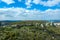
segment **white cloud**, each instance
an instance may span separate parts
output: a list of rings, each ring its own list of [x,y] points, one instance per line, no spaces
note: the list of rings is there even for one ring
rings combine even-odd
[[[41,0],[33,0],[33,3],[38,4],[39,4]]]
[[[30,4],[31,2],[35,4],[39,4],[45,6],[51,7],[59,4],[60,2],[60,0],[51,0],[45,1],[39,0],[35,0],[31,1],[33,0],[29,0],[25,2],[30,6]]]
[[[45,6],[49,6],[49,7],[57,5],[60,3],[60,0],[49,0],[46,2],[41,1],[40,4]]]
[[[34,9],[35,10],[29,10],[22,8],[0,8],[0,20],[60,20],[60,9],[56,9],[54,10],[50,9],[43,11],[38,10]]]
[[[26,4],[28,9],[29,8],[32,6],[32,3],[37,4],[39,4],[45,6],[51,7],[59,4],[60,2],[60,0],[50,0],[46,1],[38,0],[25,0],[25,4]],[[0,0],[8,4],[15,3],[14,0]],[[21,2],[23,0],[17,0]]]
[[[25,5],[26,3],[28,9],[29,8],[32,6],[31,2],[33,1],[31,0],[25,0]]]
[[[1,0],[4,2],[8,4],[14,3],[14,1],[12,0]]]
[[[60,18],[59,14],[60,16],[60,9],[54,9],[56,10],[49,9],[43,12],[44,14],[45,12],[46,17],[45,15],[45,19],[50,20],[50,19],[53,20],[60,20],[59,16]]]

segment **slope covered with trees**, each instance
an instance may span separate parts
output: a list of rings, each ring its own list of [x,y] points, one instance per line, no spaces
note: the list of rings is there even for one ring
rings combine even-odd
[[[3,27],[2,26],[0,27],[0,40],[60,40],[60,27],[56,27],[54,25],[50,25],[50,23],[48,25],[46,25],[47,22],[36,22],[36,21],[35,22],[31,22],[31,21],[30,22],[13,22],[13,23],[10,23],[10,25],[9,26]],[[17,24],[17,26],[16,27],[12,27],[11,25],[16,25]],[[23,25],[22,24],[23,24]],[[21,26],[22,25],[22,26]]]

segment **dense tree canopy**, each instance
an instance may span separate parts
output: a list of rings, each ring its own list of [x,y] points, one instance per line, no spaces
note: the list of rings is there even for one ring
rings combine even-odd
[[[35,26],[37,25],[34,25],[35,23],[32,25],[34,26],[29,26],[31,25],[25,26],[27,25],[17,28],[16,26],[15,28],[10,26],[4,27],[0,27],[0,40],[60,40],[60,27],[54,27],[54,25],[47,25],[46,27],[45,23],[42,23],[43,24],[43,28],[40,24],[41,24],[40,22],[39,25]],[[23,24],[24,24],[24,23],[23,22]],[[28,23],[27,22],[27,24],[28,24]],[[19,25],[18,24],[18,26],[19,26]]]

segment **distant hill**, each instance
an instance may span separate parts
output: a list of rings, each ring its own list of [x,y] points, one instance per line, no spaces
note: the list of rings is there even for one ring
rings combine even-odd
[[[60,22],[60,20],[47,20],[50,22]]]
[[[53,22],[60,22],[60,20],[4,20],[0,21],[1,22],[16,22],[27,21],[42,21]]]
[[[1,21],[0,22],[17,22],[22,20],[3,20]]]

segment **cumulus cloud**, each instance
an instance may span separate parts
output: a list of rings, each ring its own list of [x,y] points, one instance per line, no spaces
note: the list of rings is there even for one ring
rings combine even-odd
[[[60,3],[60,0],[49,0],[46,2],[40,1],[39,5],[40,4],[45,6],[49,6],[49,7],[57,5]],[[37,2],[38,2],[38,1],[37,0]]]
[[[37,9],[32,10],[28,10],[24,8],[0,8],[0,20],[60,20],[60,9],[54,9],[56,10],[49,9],[44,11],[36,10]]]
[[[60,4],[60,0],[51,0],[45,1],[39,0],[35,0],[31,1],[33,0],[28,0],[28,3],[26,0],[26,2],[29,6],[31,2],[35,4],[40,4],[41,5],[50,7]]]
[[[12,0],[0,0],[8,4],[14,3],[14,1]]]
[[[48,0],[48,1],[42,1],[42,0],[25,0],[25,3],[27,5],[27,8],[30,8],[33,5],[33,2],[34,4],[39,4],[44,6],[52,7],[52,6],[59,5],[60,4],[60,0]],[[16,3],[14,2],[14,0],[0,0],[8,4]],[[21,2],[24,1],[24,0],[17,0]]]
[[[60,9],[54,9],[56,10],[49,9],[43,12],[44,13],[45,13],[44,17],[45,15],[45,19],[50,20],[60,20],[59,16],[60,18],[59,14],[60,16]]]
[[[28,9],[29,8],[32,6],[31,2],[33,1],[31,0],[25,0],[25,5],[26,3]]]

